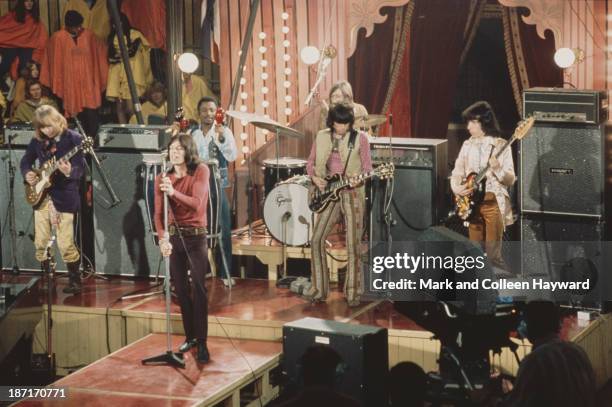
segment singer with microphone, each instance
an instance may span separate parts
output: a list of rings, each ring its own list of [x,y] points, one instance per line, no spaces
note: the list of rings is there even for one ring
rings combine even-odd
[[[178,297],[186,339],[178,350],[183,353],[197,346],[197,362],[207,363],[210,357],[207,345],[208,313],[207,293],[204,280],[208,270],[206,231],[209,184],[209,168],[200,161],[195,143],[190,135],[181,133],[172,139],[168,147],[171,166],[168,171],[157,176],[155,182],[155,223],[159,236],[164,236],[164,194],[168,195],[168,225],[169,239],[160,239],[160,249],[163,256],[170,257],[170,272]]]
[[[329,290],[329,271],[327,265],[326,238],[342,215],[346,229],[346,244],[348,260],[344,291],[349,307],[358,306],[363,289],[361,282],[360,250],[365,198],[362,187],[356,185],[352,188],[339,191],[340,200],[331,203],[321,212],[315,222],[311,244],[311,278],[312,286],[309,292],[305,293],[305,297],[313,302],[326,300]],[[327,128],[318,132],[307,163],[307,172],[316,186],[323,191],[327,186],[326,177],[338,174],[348,177],[353,177],[373,170],[368,139],[365,132],[359,132],[353,128],[355,119],[353,107],[342,104],[338,104],[331,108],[327,120]]]
[[[44,105],[35,110],[34,120],[35,134],[28,146],[20,164],[20,169],[25,181],[32,186],[38,182],[38,174],[31,169],[37,159],[40,166],[50,159],[58,160],[58,169],[52,177],[52,185],[46,198],[35,208],[34,215],[36,259],[41,263],[41,270],[47,270],[46,247],[51,237],[52,227],[57,229],[57,240],[60,253],[68,269],[69,285],[63,289],[63,293],[76,294],[81,291],[80,266],[80,254],[74,243],[74,215],[80,209],[80,197],[79,192],[80,180],[84,172],[85,164],[83,153],[79,152],[69,160],[62,158],[71,150],[82,143],[82,136],[68,128],[66,119],[53,107],[49,105]]]

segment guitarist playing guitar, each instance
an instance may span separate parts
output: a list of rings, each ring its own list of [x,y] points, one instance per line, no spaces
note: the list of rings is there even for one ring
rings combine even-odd
[[[80,254],[74,243],[73,219],[80,206],[80,198],[79,191],[80,179],[84,173],[85,163],[83,154],[80,150],[68,160],[62,158],[84,142],[78,133],[68,129],[66,119],[54,108],[48,105],[44,105],[35,110],[33,122],[36,132],[28,146],[20,164],[20,169],[26,183],[33,187],[38,181],[38,174],[33,170],[33,166],[37,160],[40,167],[48,161],[57,159],[57,169],[53,174],[50,181],[51,185],[46,196],[36,205],[34,214],[36,259],[41,262],[42,271],[47,269],[45,250],[52,235],[52,228],[55,229],[58,245],[62,258],[67,265],[69,278],[69,285],[63,289],[64,293],[78,294],[81,289],[79,265]]]
[[[468,107],[462,114],[463,119],[467,122],[467,128],[471,137],[463,143],[451,175],[451,187],[454,194],[459,198],[469,196],[476,192],[474,186],[465,180],[470,174],[477,173],[489,165],[484,184],[484,194],[481,204],[474,208],[469,218],[469,240],[484,242],[485,250],[489,259],[494,266],[505,269],[501,251],[501,242],[505,227],[513,223],[513,218],[508,188],[512,186],[516,179],[511,151],[508,147],[498,157],[497,153],[506,145],[505,140],[499,137],[500,129],[494,113],[491,107],[487,102],[479,101]]]
[[[346,243],[348,259],[344,293],[349,306],[358,306],[363,289],[360,284],[361,280],[360,249],[365,199],[362,188],[354,188],[358,185],[351,185],[353,188],[345,189],[339,192],[339,200],[330,202],[320,213],[315,222],[311,244],[311,273],[312,288],[303,295],[311,301],[325,301],[329,292],[329,272],[326,260],[326,238],[342,215],[346,226]],[[352,105],[338,104],[331,108],[327,117],[327,128],[318,132],[308,160],[307,171],[316,187],[324,191],[327,185],[327,177],[339,174],[350,178],[372,171],[372,165],[368,140],[366,134],[352,129],[355,119]]]

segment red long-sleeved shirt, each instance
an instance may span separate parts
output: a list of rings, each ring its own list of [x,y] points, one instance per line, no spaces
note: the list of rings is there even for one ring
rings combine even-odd
[[[168,198],[170,209],[168,215],[168,224],[171,225],[177,224],[182,227],[186,226],[201,227],[206,227],[207,223],[207,209],[209,189],[209,168],[204,164],[199,164],[192,176],[188,174],[181,178],[177,178],[174,172],[168,175],[171,181],[175,191],[173,195]],[[160,190],[161,179],[161,175],[158,175],[155,180],[155,225],[159,237],[164,237],[164,220],[163,207],[164,193]]]

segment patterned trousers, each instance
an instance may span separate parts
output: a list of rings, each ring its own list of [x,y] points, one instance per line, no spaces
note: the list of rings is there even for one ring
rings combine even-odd
[[[324,210],[320,213],[315,223],[311,246],[311,275],[312,287],[311,292],[305,294],[316,300],[325,300],[329,292],[329,271],[327,263],[326,244],[326,239],[342,214],[346,228],[346,245],[348,258],[347,271],[344,287],[344,293],[348,303],[358,301],[362,292],[360,257],[359,253],[363,222],[363,212],[364,202],[359,190],[353,189],[341,192],[339,201],[333,202]]]

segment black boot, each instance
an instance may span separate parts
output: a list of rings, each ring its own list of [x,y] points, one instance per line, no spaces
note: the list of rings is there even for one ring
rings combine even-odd
[[[200,363],[208,363],[210,359],[210,355],[208,350],[207,347],[206,341],[203,339],[198,339],[197,342],[197,361]]]
[[[69,285],[62,290],[65,294],[77,294],[81,292],[81,287],[80,266],[80,262],[72,262],[66,264],[68,271]]]
[[[180,353],[184,353],[188,352],[191,348],[195,347],[197,343],[196,339],[188,339],[186,338],[185,342],[181,345],[180,345],[178,349]]]

